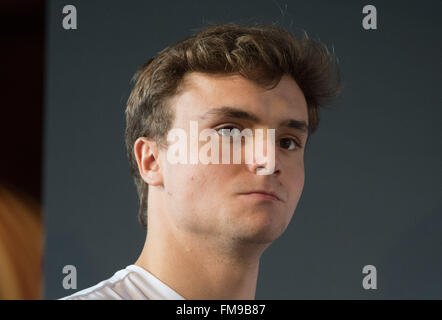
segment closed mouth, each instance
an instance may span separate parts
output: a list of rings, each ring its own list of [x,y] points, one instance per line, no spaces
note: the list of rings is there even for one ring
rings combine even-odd
[[[261,190],[256,190],[258,191],[253,191],[245,193],[242,194],[261,194],[266,195],[275,199],[276,200],[282,201],[281,200],[275,193]]]

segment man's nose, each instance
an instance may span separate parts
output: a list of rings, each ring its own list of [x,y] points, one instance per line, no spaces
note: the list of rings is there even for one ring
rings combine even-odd
[[[269,129],[265,130],[256,130],[254,138],[254,153],[252,158],[253,160],[251,164],[248,164],[250,171],[258,175],[269,175],[274,173],[279,174],[280,172],[278,165],[275,142],[275,134],[274,129]]]

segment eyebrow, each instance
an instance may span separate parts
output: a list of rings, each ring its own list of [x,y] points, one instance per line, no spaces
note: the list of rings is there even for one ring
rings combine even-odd
[[[227,106],[221,106],[223,107],[215,108],[211,109],[199,117],[199,119],[204,120],[208,118],[220,118],[224,117],[229,118],[243,119],[251,121],[260,124],[264,123],[258,116],[254,114],[235,107]],[[288,119],[280,122],[278,126],[281,127],[285,127],[295,129],[304,133],[308,134],[308,125],[305,120],[292,119]]]

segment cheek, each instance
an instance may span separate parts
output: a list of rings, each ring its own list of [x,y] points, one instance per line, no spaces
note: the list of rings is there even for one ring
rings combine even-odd
[[[167,197],[172,201],[177,202],[178,205],[182,206],[195,208],[202,205],[207,201],[212,201],[216,200],[215,194],[219,189],[219,183],[222,183],[219,178],[221,166],[217,165],[206,165],[202,164],[192,165],[187,165],[178,164],[174,165],[169,165],[166,169],[164,175],[164,185]]]
[[[176,201],[182,201],[179,199],[184,199],[190,195],[195,187],[195,183],[197,182],[195,178],[196,174],[191,166],[187,165],[178,164],[174,164],[168,166],[163,174],[164,182],[164,188],[166,192],[167,197],[171,200]]]
[[[299,161],[298,163],[290,168],[288,172],[292,172],[285,180],[285,185],[287,186],[288,194],[288,198],[290,203],[294,203],[296,205],[302,193],[305,181],[305,173],[303,161]]]
[[[206,165],[201,164],[195,166],[188,172],[187,181],[190,190],[188,196],[194,198],[196,202],[200,202],[202,206],[207,207],[209,203],[216,202],[223,198],[223,193],[227,187],[228,179],[226,179],[225,171],[227,167],[221,165],[211,164]]]
[[[183,165],[180,167],[176,167],[168,171],[165,181],[165,205],[170,215],[176,222],[177,227],[196,232],[208,232],[208,230],[215,230],[219,220],[219,214],[217,214],[225,201],[223,194],[225,194],[226,186],[221,185],[227,181],[218,178],[219,171],[216,167],[222,168],[218,165],[199,165],[189,166]]]

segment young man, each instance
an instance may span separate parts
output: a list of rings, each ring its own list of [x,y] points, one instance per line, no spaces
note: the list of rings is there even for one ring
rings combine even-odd
[[[261,255],[287,228],[301,195],[304,183],[304,151],[309,135],[315,131],[319,123],[318,108],[339,94],[341,77],[332,57],[325,47],[306,37],[299,40],[289,33],[273,25],[248,27],[231,24],[208,27],[196,34],[162,51],[143,66],[134,77],[136,83],[128,101],[126,113],[127,122],[126,141],[128,155],[140,200],[139,221],[148,230],[144,248],[136,262],[93,287],[83,290],[63,299],[254,299]],[[232,145],[232,133],[243,133],[248,128],[253,134],[258,129],[268,130],[263,136],[264,154],[273,152],[274,159],[252,156],[252,161],[244,161],[250,154],[247,144],[257,145],[257,141],[245,139],[245,144],[240,144],[241,162],[233,163],[231,155],[227,155],[228,164],[221,161],[221,157]],[[220,162],[173,162],[171,150],[174,141],[169,134],[172,129],[184,133],[185,140],[180,142],[178,150],[193,153],[185,157],[200,156],[206,140],[200,137],[204,130],[213,129],[221,139],[213,139],[210,154]],[[196,133],[201,139],[192,140],[192,124],[197,126]],[[188,137],[193,148],[188,146]]]

